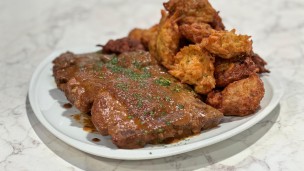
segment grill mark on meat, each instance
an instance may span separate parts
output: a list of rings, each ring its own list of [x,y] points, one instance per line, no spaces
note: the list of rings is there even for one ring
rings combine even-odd
[[[151,58],[148,52],[141,51],[124,53],[118,56],[106,56],[98,53],[82,55],[75,55],[69,52],[62,55],[54,60],[54,74],[58,87],[64,91],[69,101],[77,107],[82,112],[91,112],[93,124],[102,135],[111,135],[113,143],[120,148],[139,148],[148,143],[156,144],[172,138],[183,138],[194,134],[198,134],[203,129],[207,129],[218,125],[222,117],[222,113],[200,101],[195,93],[188,87],[180,83],[170,75],[162,67],[158,65],[155,59]]]

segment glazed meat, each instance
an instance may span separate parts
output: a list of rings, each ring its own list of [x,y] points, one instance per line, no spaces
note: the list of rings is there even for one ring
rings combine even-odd
[[[174,139],[178,139],[200,133],[202,129],[206,129],[217,126],[223,116],[222,113],[210,106],[203,103],[189,87],[180,83],[157,64],[156,60],[150,56],[148,52],[140,51],[135,52],[130,52],[119,55],[106,55],[99,53],[76,55],[68,52],[55,59],[53,71],[58,87],[63,90],[68,99],[82,112],[91,112],[93,124],[102,135],[110,135],[114,144],[121,148],[140,148],[149,143],[160,143]]]

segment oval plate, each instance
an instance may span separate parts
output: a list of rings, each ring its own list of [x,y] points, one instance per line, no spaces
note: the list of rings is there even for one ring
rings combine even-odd
[[[204,147],[225,140],[249,128],[261,120],[271,112],[277,105],[283,93],[283,88],[279,82],[271,76],[263,76],[262,78],[265,88],[265,95],[261,103],[261,109],[254,114],[246,117],[225,117],[225,122],[221,123],[218,127],[210,130],[204,131],[199,135],[191,137],[173,144],[161,145],[148,145],[143,148],[130,150],[126,149],[119,149],[111,142],[111,138],[108,136],[104,136],[94,133],[90,133],[83,131],[83,127],[70,116],[79,112],[76,108],[66,109],[61,106],[68,102],[63,92],[57,89],[52,73],[52,60],[67,50],[61,50],[53,53],[42,62],[38,66],[33,75],[30,83],[29,92],[29,97],[30,103],[35,114],[39,120],[50,132],[63,141],[72,146],[78,149],[91,154],[103,157],[115,159],[134,160],[138,160],[158,158],[170,156],[187,152]],[[68,49],[75,53],[83,53],[96,51],[99,49],[93,48],[74,48],[76,49]],[[92,138],[99,138],[100,142],[93,142]]]

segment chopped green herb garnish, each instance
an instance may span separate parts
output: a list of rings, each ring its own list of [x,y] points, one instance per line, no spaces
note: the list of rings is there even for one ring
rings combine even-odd
[[[146,84],[146,82],[140,82],[139,84],[140,88],[145,88]]]
[[[100,75],[97,77],[101,79],[105,78],[105,77],[102,72],[98,74]]]
[[[95,71],[100,71],[101,70],[104,63],[100,61],[96,63],[93,68]],[[79,68],[85,68],[83,66]]]
[[[132,63],[137,69],[141,69],[142,65],[141,63],[137,61],[133,61]]]
[[[160,133],[164,132],[165,131],[161,128],[159,128],[158,131]]]
[[[165,97],[165,101],[170,102],[171,100],[171,98],[167,96]]]
[[[155,113],[154,111],[150,111],[149,113],[152,117]]]
[[[178,85],[177,85],[171,90],[175,92],[180,92],[182,87]]]
[[[143,106],[143,102],[142,99],[139,99],[137,103],[137,107],[141,108]]]
[[[177,107],[179,109],[184,109],[184,105],[178,104]]]
[[[115,65],[118,63],[118,58],[119,57],[115,56],[109,61],[110,64]]]
[[[116,87],[124,91],[126,91],[127,90],[129,86],[125,83],[119,83],[115,85],[117,86]]]
[[[165,112],[161,112],[162,117],[163,116],[168,114]]]
[[[171,81],[167,79],[163,78],[158,78],[160,79],[156,79],[155,82],[156,84],[167,87],[171,85]]]
[[[154,99],[159,100],[162,98],[159,96],[155,96]]]
[[[136,93],[131,96],[135,97],[137,99],[141,98],[141,95],[137,93]]]
[[[128,118],[129,119],[133,119],[134,117],[129,115]]]
[[[171,123],[172,122],[168,121],[166,123],[167,126],[171,125]]]

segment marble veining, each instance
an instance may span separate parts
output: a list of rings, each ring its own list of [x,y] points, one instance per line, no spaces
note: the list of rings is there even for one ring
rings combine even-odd
[[[225,141],[197,150],[183,154],[154,160],[134,161],[113,160],[94,156],[78,150],[66,144],[54,136],[42,126],[33,113],[27,97],[29,81],[34,70],[39,63],[54,50],[63,48],[72,47],[92,46],[105,43],[108,39],[121,37],[126,35],[131,28],[138,27],[146,28],[159,21],[162,0],[143,0],[139,1],[123,0],[60,1],[34,0],[23,1],[13,0],[8,1],[0,0],[0,50],[0,170],[6,171],[33,170],[69,170],[73,171],[84,170],[103,170],[107,171],[136,170],[187,170],[214,171],[218,170],[237,171],[266,171],[270,170],[299,171],[304,170],[303,162],[304,154],[304,99],[304,0],[266,0],[246,1],[238,0],[230,1],[210,0],[216,9],[220,11],[227,29],[236,28],[238,33],[245,33],[252,36],[255,51],[268,60],[270,71],[280,79],[286,88],[280,104],[263,120],[251,128]]]

